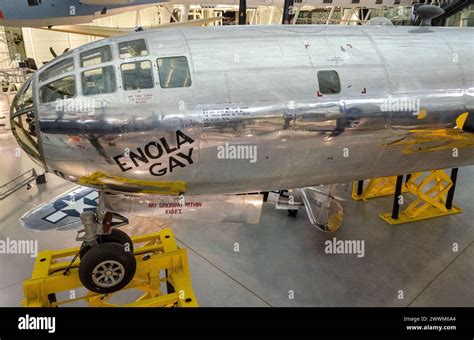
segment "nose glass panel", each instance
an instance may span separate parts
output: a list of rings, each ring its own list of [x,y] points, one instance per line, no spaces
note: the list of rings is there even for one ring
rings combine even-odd
[[[31,77],[23,86],[15,97],[11,109],[11,122],[12,132],[18,143],[38,164],[42,165],[42,162],[38,144],[38,140],[36,130],[35,114],[33,102],[32,79]]]

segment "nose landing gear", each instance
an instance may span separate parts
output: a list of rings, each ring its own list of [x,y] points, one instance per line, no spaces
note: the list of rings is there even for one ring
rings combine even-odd
[[[114,228],[128,224],[128,220],[124,217],[118,214],[103,211],[99,208],[96,213],[89,211],[81,213],[81,219],[84,225],[84,229],[78,232],[78,236],[75,240],[83,241],[79,253],[80,262],[79,267],[79,277],[82,284],[89,290],[96,293],[103,294],[116,292],[129,284],[135,275],[137,263],[134,254],[133,243],[129,236],[124,232]],[[116,218],[120,222],[113,222]]]
[[[21,305],[28,307],[60,307],[67,304],[74,304],[80,301],[86,302],[89,307],[198,307],[198,303],[193,291],[187,254],[187,250],[178,246],[171,229],[166,228],[154,233],[146,235],[134,236],[132,240],[135,249],[133,255],[136,262],[136,268],[134,276],[131,282],[127,284],[134,269],[132,263],[123,248],[122,244],[115,242],[98,243],[85,254],[82,260],[78,261],[80,247],[57,250],[44,250],[38,253],[31,278],[23,282],[24,298]],[[120,304],[112,302],[113,298],[117,293],[111,293],[124,286],[132,294],[120,294]],[[79,289],[84,288],[84,282],[89,290],[86,294],[76,295]],[[91,288],[102,293],[90,292]],[[135,293],[140,293],[138,299]]]

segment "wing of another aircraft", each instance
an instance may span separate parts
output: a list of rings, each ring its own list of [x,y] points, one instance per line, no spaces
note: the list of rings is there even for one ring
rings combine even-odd
[[[77,25],[65,25],[61,26],[55,26],[51,28],[44,27],[41,29],[56,31],[60,32],[71,33],[96,36],[105,38],[130,33],[136,30],[136,28],[112,28],[99,26]],[[163,24],[157,26],[153,26],[143,27],[145,29],[168,28],[173,28],[189,26],[200,26],[209,23],[214,22],[221,19],[221,17],[215,17],[211,18],[208,18],[192,20],[184,22],[178,22]]]

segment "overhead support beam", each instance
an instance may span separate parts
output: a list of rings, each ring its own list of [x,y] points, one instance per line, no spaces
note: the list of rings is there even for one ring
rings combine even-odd
[[[328,17],[325,24],[328,25],[329,25],[331,20],[332,20],[333,14],[334,14],[335,6],[331,6],[331,9]]]
[[[372,9],[368,9],[368,10],[364,18],[363,19],[364,23],[365,22],[369,20]]]
[[[284,2],[283,15],[282,20],[282,24],[290,24],[293,22],[294,14],[295,16],[294,7],[294,0],[285,0]]]
[[[178,22],[177,18],[173,16],[173,4],[169,4],[170,3],[160,6],[160,14],[161,24],[167,24],[171,22],[171,18],[172,18],[176,21],[174,22]]]
[[[279,18],[281,10],[275,6],[270,6],[270,11],[268,19],[268,24],[277,24],[280,22],[280,18]]]
[[[184,4],[180,6],[180,22],[184,22],[188,21],[188,17],[189,15],[190,5],[188,4]]]
[[[135,26],[137,27],[141,27],[141,17],[140,10],[138,10],[136,11],[135,22]]]
[[[357,13],[359,9],[358,7],[351,7],[353,8],[345,9],[340,8],[343,12],[340,22],[341,25],[347,25],[351,22],[359,22],[360,20],[359,16],[355,13]]]
[[[252,24],[256,24],[255,20],[256,18],[257,9],[255,8],[256,9],[252,9],[251,11],[251,15],[250,22],[249,22],[252,26]]]
[[[239,16],[238,21],[239,25],[245,25],[246,23],[246,17],[247,5],[246,0],[240,0],[239,5]]]
[[[296,21],[299,15],[301,8],[302,7],[298,7],[294,8],[294,14],[292,19],[291,24],[296,24]]]

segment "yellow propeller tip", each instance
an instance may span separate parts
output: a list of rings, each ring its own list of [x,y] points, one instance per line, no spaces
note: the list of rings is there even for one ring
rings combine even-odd
[[[424,119],[427,115],[427,111],[424,109],[420,110],[420,111],[417,117],[418,120]]]
[[[456,127],[460,129],[462,129],[468,117],[469,113],[470,112],[465,112],[458,116],[458,118],[456,120]]]

